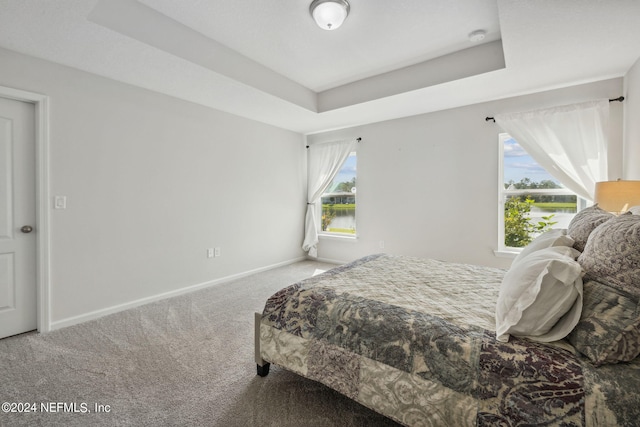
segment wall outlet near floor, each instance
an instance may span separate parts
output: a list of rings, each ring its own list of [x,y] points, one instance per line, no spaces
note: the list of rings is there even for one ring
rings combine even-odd
[[[208,248],[207,251],[207,258],[213,258],[214,256],[214,249],[212,248]]]
[[[384,249],[385,245],[385,244],[384,240],[380,240],[379,243],[379,247],[380,249]]]
[[[55,196],[54,199],[54,209],[66,209],[67,201],[67,200],[66,196]]]
[[[214,247],[214,256],[216,257],[220,257],[221,255],[221,249],[220,247],[216,247],[215,249]]]

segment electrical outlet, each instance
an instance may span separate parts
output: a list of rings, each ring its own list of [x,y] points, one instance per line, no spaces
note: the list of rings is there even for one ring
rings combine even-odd
[[[214,249],[212,248],[208,248],[207,251],[207,258],[213,258],[214,256]]]
[[[384,249],[385,245],[385,244],[384,240],[380,240],[379,243],[379,247],[380,249]]]
[[[221,249],[220,247],[216,247],[214,250],[214,256],[216,257],[220,257],[221,255]]]
[[[67,200],[66,196],[55,196],[54,201],[54,209],[66,209]]]

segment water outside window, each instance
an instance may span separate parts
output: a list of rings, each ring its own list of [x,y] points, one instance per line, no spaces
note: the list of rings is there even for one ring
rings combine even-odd
[[[504,247],[524,247],[538,234],[552,228],[566,228],[577,211],[578,197],[553,177],[533,159],[529,155],[513,138],[506,134],[501,134],[503,158],[502,201],[504,208]]]
[[[322,212],[321,231],[331,233],[338,233],[356,235],[356,180],[357,160],[356,153],[354,152],[347,157],[340,170],[322,197]]]

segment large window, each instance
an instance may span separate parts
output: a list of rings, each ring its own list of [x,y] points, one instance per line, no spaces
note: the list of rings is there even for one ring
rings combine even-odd
[[[524,247],[539,234],[553,228],[566,228],[576,212],[584,206],[585,201],[577,197],[575,193],[567,189],[536,162],[529,155],[510,135],[504,133],[499,135],[500,153],[499,196],[499,250],[504,251]]]
[[[356,236],[356,183],[357,159],[356,152],[351,152],[343,164],[339,172],[322,196],[322,209],[320,225],[320,232],[341,235]]]

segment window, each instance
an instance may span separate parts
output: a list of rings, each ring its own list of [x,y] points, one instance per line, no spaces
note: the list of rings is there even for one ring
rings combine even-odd
[[[536,162],[528,154],[510,135],[504,133],[499,135],[500,155],[499,194],[499,251],[511,250],[524,247],[539,234],[552,228],[566,228],[577,211],[584,207],[585,200],[577,197],[575,193],[565,187]]]
[[[351,152],[343,164],[340,170],[321,198],[322,202],[322,209],[320,225],[320,233],[354,236],[356,235],[356,173],[357,159],[356,152]]]

